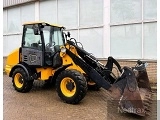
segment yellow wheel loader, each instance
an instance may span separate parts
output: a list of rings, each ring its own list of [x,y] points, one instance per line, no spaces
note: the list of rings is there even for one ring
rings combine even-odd
[[[137,61],[137,65],[133,67],[125,67],[121,68],[120,64],[112,57],[108,57],[107,65],[104,65],[97,60],[93,55],[84,50],[82,44],[78,42],[73,38],[70,38],[69,31],[67,34],[63,31],[66,29],[62,26],[51,24],[44,22],[31,22],[23,24],[23,31],[21,47],[12,52],[8,55],[6,63],[5,70],[9,77],[13,77],[12,78],[13,85],[16,91],[24,93],[28,92],[32,89],[33,81],[36,80],[40,80],[48,82],[48,83],[55,82],[58,95],[64,102],[71,104],[76,104],[80,102],[85,96],[87,92],[87,88],[90,86],[97,88],[101,87],[109,91],[110,95],[114,100],[119,100],[118,105],[121,110],[130,113],[136,114],[141,116],[145,116],[149,108],[151,96],[151,89],[146,69],[146,63],[141,61]],[[114,64],[121,75],[117,76],[116,77],[112,70]],[[131,108],[135,110],[131,112]]]

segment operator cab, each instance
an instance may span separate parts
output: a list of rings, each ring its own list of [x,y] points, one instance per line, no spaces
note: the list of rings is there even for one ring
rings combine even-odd
[[[60,50],[60,46],[64,45],[64,40],[63,31],[64,27],[47,23],[43,22],[32,22],[30,23],[25,23],[23,28],[22,45],[21,49],[22,59],[21,61],[29,65],[38,66],[42,67],[43,66],[51,66],[54,68],[59,67],[62,63],[62,61],[59,54]]]

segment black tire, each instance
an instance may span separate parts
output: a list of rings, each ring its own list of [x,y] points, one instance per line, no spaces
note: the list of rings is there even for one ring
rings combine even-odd
[[[76,104],[80,102],[85,96],[87,92],[87,83],[85,78],[79,71],[75,70],[65,70],[61,72],[58,76],[56,82],[56,90],[58,94],[59,97],[65,102],[71,104]],[[69,86],[70,83],[70,87],[73,86],[72,87],[69,91],[69,88],[67,88],[67,84]],[[65,84],[66,82],[66,86]]]
[[[93,85],[89,85],[88,83],[88,90],[99,91],[101,87],[99,87],[96,83]]]
[[[51,76],[48,80],[45,80],[44,87],[46,88],[50,88],[55,86],[56,82],[54,79],[53,81]]]
[[[16,91],[24,93],[28,92],[32,89],[33,83],[34,80],[28,80],[28,77],[26,72],[21,68],[16,68],[13,73],[12,78],[13,87],[14,87]]]

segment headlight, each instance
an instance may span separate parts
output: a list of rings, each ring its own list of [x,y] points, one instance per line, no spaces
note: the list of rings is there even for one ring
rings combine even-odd
[[[61,50],[62,53],[66,53],[66,48],[64,47],[62,47]]]

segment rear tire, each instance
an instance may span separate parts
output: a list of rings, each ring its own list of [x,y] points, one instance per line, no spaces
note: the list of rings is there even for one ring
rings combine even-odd
[[[56,90],[57,92],[59,97],[65,102],[71,104],[76,104],[80,102],[85,96],[87,92],[87,83],[85,78],[79,71],[75,70],[65,70],[61,72],[58,76],[56,82]]]
[[[88,90],[99,91],[101,87],[99,86],[88,77],[86,75],[87,82]]]
[[[52,80],[52,76],[51,78],[50,76],[48,80],[45,80],[44,88],[45,87],[46,88],[50,88],[55,86],[56,82],[55,80]]]
[[[99,87],[96,83],[93,85],[89,85],[88,83],[88,90],[99,91],[101,87]]]
[[[28,80],[28,78],[27,73],[23,70],[25,69],[20,68],[16,68],[13,73],[12,78],[13,87],[14,87],[16,91],[24,93],[28,92],[32,89],[33,83],[34,80]]]

